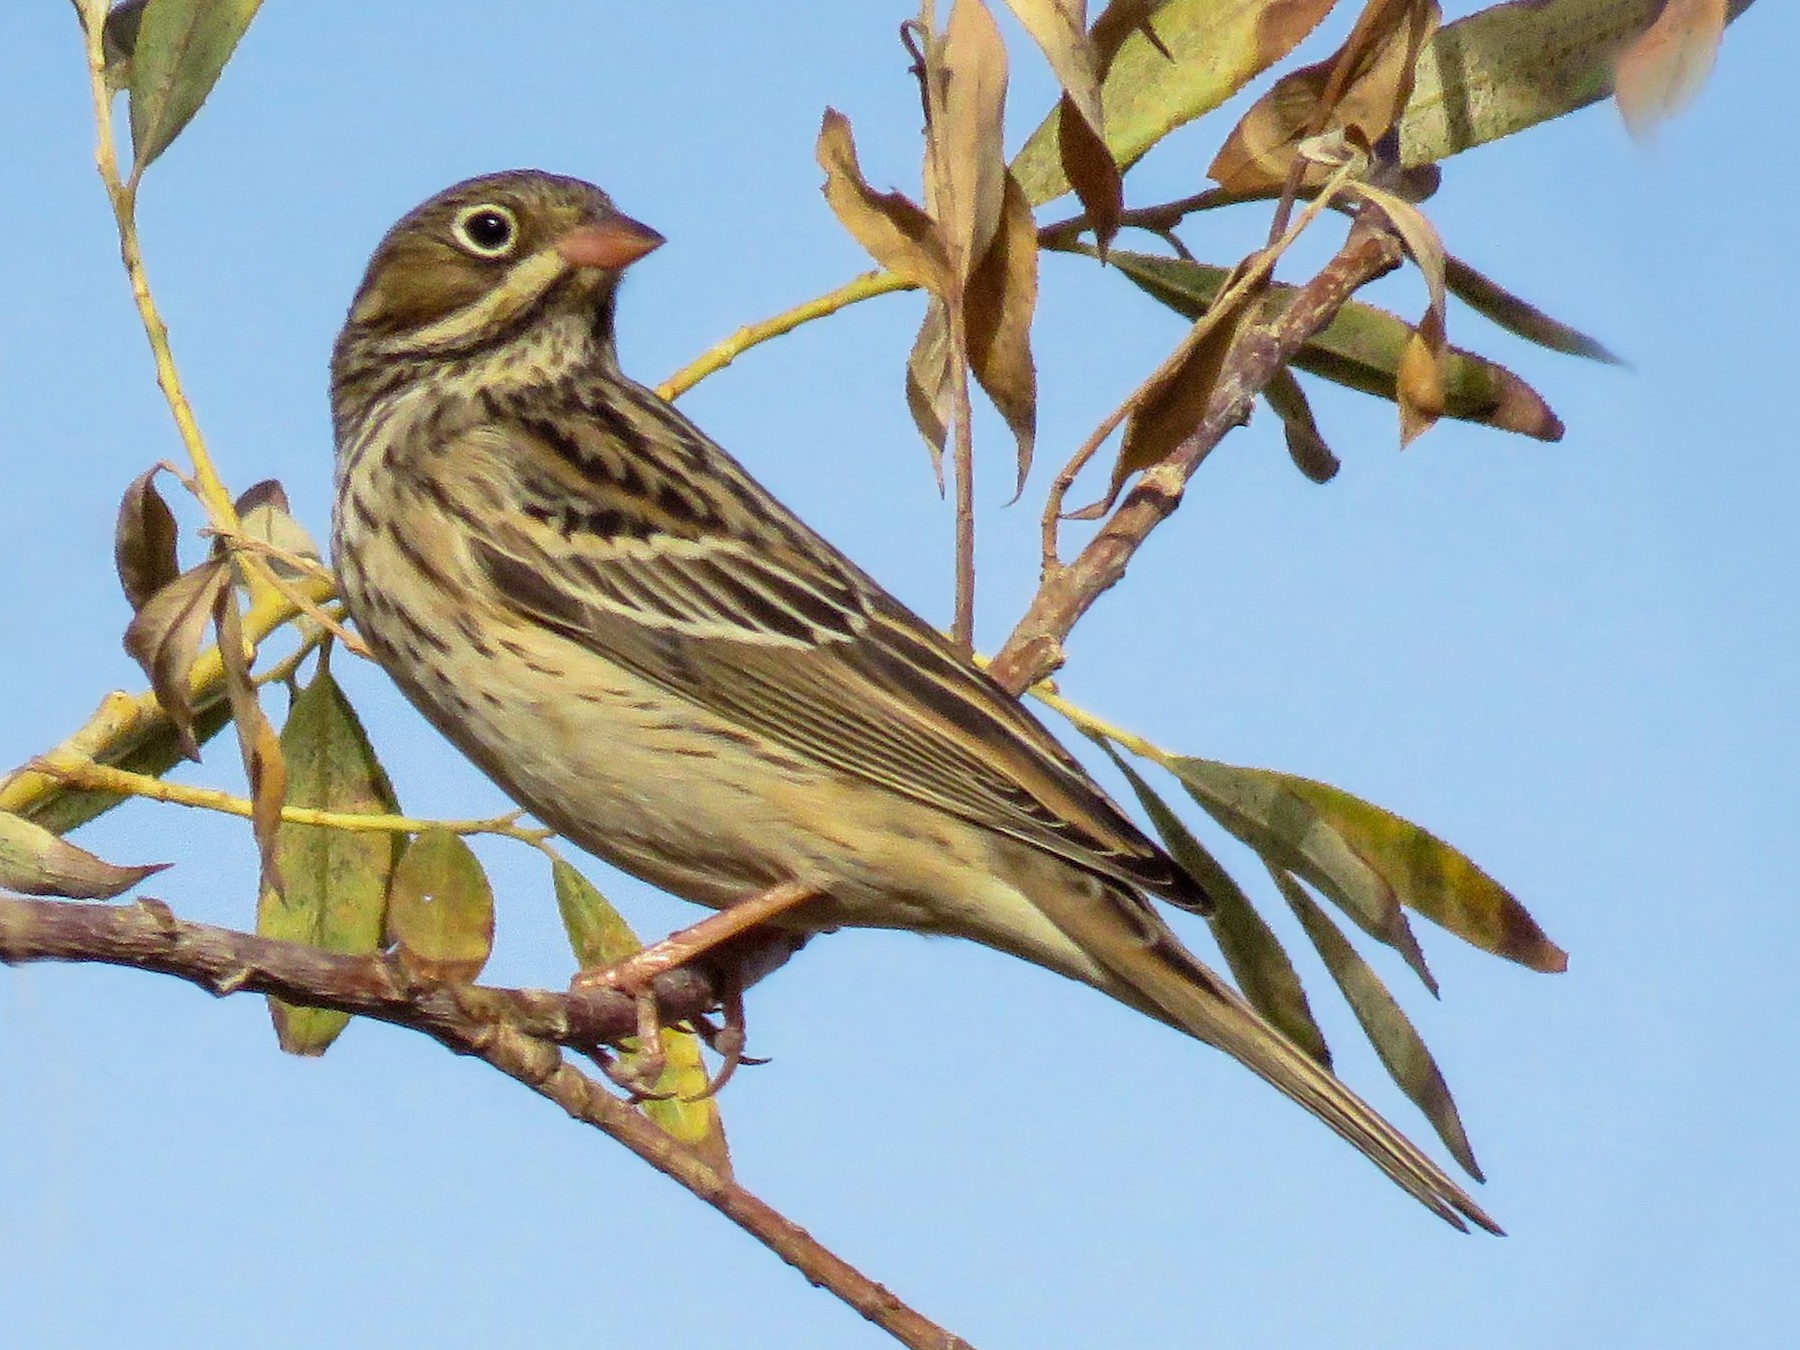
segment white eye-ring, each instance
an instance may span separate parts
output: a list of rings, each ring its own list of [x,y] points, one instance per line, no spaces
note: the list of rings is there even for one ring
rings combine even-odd
[[[499,258],[509,255],[516,246],[519,232],[517,218],[509,208],[495,203],[483,203],[462,209],[453,221],[452,230],[457,243],[470,253],[483,258]]]

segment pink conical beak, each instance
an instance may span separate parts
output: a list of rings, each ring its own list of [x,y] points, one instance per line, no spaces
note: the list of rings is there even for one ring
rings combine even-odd
[[[617,215],[599,223],[580,226],[567,232],[555,244],[557,251],[571,266],[618,271],[638,260],[666,241],[659,233],[628,217]]]

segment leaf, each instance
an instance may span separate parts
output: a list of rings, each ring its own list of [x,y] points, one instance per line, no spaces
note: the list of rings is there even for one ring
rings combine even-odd
[[[125,650],[145,670],[158,701],[174,727],[184,756],[199,760],[189,676],[218,596],[230,587],[230,570],[219,560],[213,558],[180,575],[144,602],[123,635]]]
[[[239,532],[246,538],[262,542],[300,558],[319,564],[322,556],[316,543],[302,525],[291,515],[289,501],[284,488],[277,480],[269,479],[257,483],[243,493],[234,505],[239,518]],[[305,575],[303,570],[281,559],[271,558],[268,563],[277,575],[290,580]]]
[[[282,891],[263,890],[258,903],[257,932],[265,936],[303,943],[338,954],[369,955],[381,949],[384,931],[388,888],[402,837],[386,831],[354,831],[282,821],[276,837],[277,862],[284,884]],[[348,814],[396,814],[399,804],[356,713],[329,672],[323,668],[296,698],[280,736],[281,750],[289,771],[288,804]],[[299,1007],[270,998],[270,1010],[282,1049],[300,1055],[321,1055],[348,1022],[350,1015],[334,1010]]]
[[[1445,412],[1445,370],[1447,362],[1445,251],[1436,229],[1414,204],[1366,184],[1358,184],[1356,191],[1385,215],[1428,284],[1428,308],[1406,343],[1396,374],[1396,399],[1400,415],[1402,448],[1426,430]]]
[[[394,868],[388,891],[386,933],[402,964],[416,976],[433,981],[471,982],[477,977],[491,954],[495,923],[493,891],[480,862],[464,840],[447,829],[435,828],[419,832],[401,854]]]
[[[1162,4],[1113,5],[1096,20],[1092,34],[1106,69],[1101,89],[1106,141],[1118,166],[1128,168],[1168,133],[1222,104],[1256,75],[1287,55],[1331,9],[1336,0],[1170,0]],[[1033,133],[1012,163],[1014,172],[1033,205],[1042,205],[1070,190],[1058,146],[1058,116],[1054,111]],[[1107,49],[1116,42],[1116,55],[1106,62]]]
[[[255,653],[245,640],[236,592],[228,586],[215,598],[214,611],[225,684],[253,808],[252,825],[261,858],[260,894],[283,889],[277,854],[277,835],[287,790],[288,773],[277,734],[263,709],[249,669]]]
[[[1016,437],[1017,491],[1022,492],[1032,461],[1036,421],[1036,371],[1029,340],[1038,290],[1038,249],[1035,222],[1022,190],[1008,173],[1004,178],[1005,196],[1001,224],[981,265],[966,287],[964,316],[972,372]]]
[[[115,531],[115,566],[125,595],[135,614],[154,594],[179,576],[176,523],[173,513],[153,482],[164,466],[158,464],[132,481],[121,499]]]
[[[672,1137],[695,1149],[718,1170],[730,1176],[731,1163],[716,1098],[694,1099],[707,1090],[709,1082],[698,1036],[666,1027],[661,1031],[666,1066],[652,1090],[669,1095],[663,1100],[649,1099],[639,1105],[646,1115]],[[558,859],[553,864],[553,884],[564,927],[582,970],[602,969],[632,956],[642,947],[629,927],[593,884],[568,862]]]
[[[964,286],[985,257],[999,227],[1005,192],[1006,169],[1002,140],[1007,61],[1004,43],[985,0],[954,0],[942,41],[931,46],[942,66],[942,124],[928,127],[927,196],[947,244],[952,273],[956,283]]]
[[[1445,255],[1445,278],[1448,289],[1471,308],[1505,330],[1551,350],[1617,365],[1625,363],[1597,340],[1557,320],[1504,288],[1454,255]]]
[[[1009,7],[1047,59],[1074,111],[1096,134],[1103,135],[1104,125],[1100,91],[1099,57],[1086,31],[1086,0],[1006,0]]]
[[[947,310],[942,301],[932,297],[906,364],[905,393],[907,404],[918,430],[927,443],[940,496],[945,492],[943,461],[954,397],[952,358]]]
[[[1196,430],[1205,414],[1223,372],[1226,357],[1255,300],[1266,288],[1266,281],[1256,286],[1238,288],[1235,298],[1225,309],[1213,304],[1204,309],[1176,354],[1176,364],[1148,391],[1129,415],[1109,486],[1102,501],[1076,514],[1082,519],[1108,511],[1129,476],[1159,463]]]
[[[260,0],[150,0],[139,18],[130,58],[129,89],[130,118],[135,172],[141,172],[167,148],[203,105],[260,4]]]
[[[1351,134],[1351,142],[1365,152],[1384,137],[1407,104],[1418,54],[1439,20],[1437,0],[1370,0],[1344,44],[1330,59],[1285,74],[1242,116],[1207,170],[1227,193],[1251,194],[1283,188],[1301,143],[1324,132],[1341,130]],[[1301,176],[1302,183],[1321,184],[1329,171],[1315,163]]]
[[[1485,9],[1442,28],[1421,54],[1411,98],[1399,124],[1401,161],[1409,166],[1438,161],[1472,147],[1516,133],[1604,98],[1612,91],[1616,55],[1652,22],[1664,0],[1514,0]],[[1729,0],[1728,19],[1736,19],[1751,0]]]
[[[1566,970],[1567,954],[1550,941],[1523,905],[1464,854],[1431,833],[1393,813],[1330,785],[1292,775],[1184,759],[1178,773],[1185,784],[1211,783],[1208,790],[1222,797],[1254,801],[1262,827],[1276,830],[1286,844],[1297,845],[1310,839],[1331,839],[1377,880],[1382,892],[1478,948],[1545,973]],[[1305,868],[1289,866],[1308,881],[1314,881]]]
[[[1269,871],[1326,965],[1391,1078],[1420,1109],[1458,1163],[1477,1180],[1484,1180],[1446,1081],[1420,1035],[1378,975],[1355,950],[1336,925],[1293,876],[1276,866]]]
[[[1322,437],[1303,387],[1291,370],[1284,367],[1275,372],[1262,392],[1268,404],[1282,422],[1288,451],[1295,465],[1309,480],[1321,484],[1329,482],[1342,466]]]
[[[40,825],[9,812],[0,812],[0,888],[31,895],[43,895],[82,899],[111,899],[168,865],[117,866],[61,839]]]
[[[1685,108],[1695,98],[1712,71],[1727,20],[1727,0],[1667,0],[1655,22],[1618,56],[1615,68],[1615,97],[1630,133],[1640,141],[1646,140],[1658,124]]]
[[[1060,104],[1058,115],[1060,161],[1064,175],[1072,186],[1088,217],[1102,259],[1121,226],[1124,207],[1122,174],[1104,140],[1078,113],[1074,103],[1065,95]]]
[[[832,108],[824,114],[816,149],[817,162],[827,175],[823,190],[829,205],[845,228],[878,264],[909,282],[942,297],[951,286],[949,264],[943,240],[936,224],[921,208],[900,193],[876,193],[866,184],[858,164],[849,120]]]
[[[1370,936],[1398,951],[1434,995],[1438,988],[1402,910],[1396,887],[1293,786],[1308,782],[1271,771],[1238,767],[1186,756],[1171,756],[1165,763],[1194,798],[1214,819],[1272,864],[1301,875],[1333,900]]]
[[[1302,984],[1280,942],[1239,885],[1111,743],[1101,738],[1099,743],[1126,778],[1171,854],[1202,886],[1216,907],[1208,922],[1236,982],[1253,1007],[1324,1067],[1331,1068],[1331,1055],[1322,1032],[1314,1018]]]
[[[1307,343],[1292,361],[1296,368],[1354,389],[1391,400],[1397,397],[1398,367],[1414,329],[1396,314],[1354,300],[1343,307],[1328,326]],[[1462,349],[1448,347],[1444,369],[1444,415],[1550,441],[1561,439],[1564,426],[1535,390],[1500,365]],[[1225,282],[1227,270],[1190,261],[1114,250],[1108,262],[1156,299],[1190,319],[1204,313]],[[1270,287],[1269,307],[1287,303],[1295,288],[1277,283]]]

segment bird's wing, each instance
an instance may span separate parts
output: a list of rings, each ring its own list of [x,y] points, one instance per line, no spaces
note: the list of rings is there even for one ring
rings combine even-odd
[[[468,434],[441,461],[484,465],[482,476],[504,475],[513,507],[504,524],[476,542],[474,556],[516,610],[650,682],[781,749],[1055,853],[1084,867],[1191,905],[1206,905],[1201,888],[1143,835],[1040,724],[946,640],[782,508],[732,460],[671,409],[637,403],[626,418],[614,404],[606,418],[490,423]],[[630,445],[625,434],[658,436],[655,445]]]

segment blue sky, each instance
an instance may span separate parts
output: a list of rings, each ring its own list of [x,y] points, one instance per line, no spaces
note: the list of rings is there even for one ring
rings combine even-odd
[[[1423,934],[1446,996],[1434,1007],[1385,962],[1455,1087],[1508,1239],[1458,1238],[1321,1129],[1223,1058],[1041,971],[971,947],[887,934],[824,938],[751,996],[752,1047],[774,1063],[738,1077],[723,1104],[741,1180],[923,1310],[980,1346],[1783,1346],[1799,1313],[1790,1217],[1800,1206],[1800,1006],[1793,842],[1798,468],[1787,409],[1799,288],[1776,102],[1800,35],[1791,5],[1762,4],[1734,28],[1700,104],[1643,151],[1605,106],[1453,161],[1430,211],[1453,251],[1626,355],[1628,372],[1549,356],[1457,314],[1450,331],[1532,379],[1570,425],[1557,447],[1448,423],[1399,453],[1389,406],[1345,394],[1316,400],[1344,472],[1324,488],[1295,474],[1266,420],[1226,442],[1128,580],[1076,632],[1064,691],[1174,749],[1318,776],[1400,811],[1458,843],[1515,891],[1572,956],[1566,976],[1539,977]],[[0,1302],[14,1344],[172,1346],[228,1337],[246,1346],[704,1343],[751,1348],[889,1343],[690,1197],[493,1073],[389,1028],[356,1025],[321,1063],[279,1056],[259,1003],[95,967],[0,970]],[[148,176],[141,212],[151,274],[202,423],[232,484],[277,476],[321,536],[331,494],[325,355],[369,250],[395,216],[458,177],[525,164],[594,178],[671,242],[634,272],[620,314],[627,367],[655,380],[738,326],[829,288],[866,267],[819,198],[811,145],[826,104],[848,112],[877,185],[916,183],[917,105],[893,34],[904,4],[766,7],[419,4],[269,5],[202,116]],[[67,5],[0,8],[0,141],[6,165],[0,359],[10,491],[0,496],[0,631],[7,635],[0,763],[16,764],[75,728],[108,689],[142,683],[117,643],[128,613],[110,569],[113,508],[129,478],[180,448],[158,398],[91,165],[87,94]],[[683,405],[794,507],[927,616],[949,614],[949,521],[898,393],[919,299],[890,296],[746,356]],[[1177,338],[1181,326],[1117,278],[1062,257],[1044,265],[1040,495],[1048,470]],[[187,917],[249,925],[255,860],[238,824],[145,805],[113,813],[81,838],[114,861],[175,861],[156,889]],[[494,813],[504,804],[366,667],[343,672],[413,813]],[[991,649],[1032,590],[1035,509],[1012,508],[1004,432],[984,422],[981,638]],[[541,858],[484,844],[503,905],[495,981],[560,985],[570,971]],[[1215,120],[1164,147],[1127,181],[1135,203],[1194,191],[1224,125]],[[1322,985],[1316,993],[1345,1074],[1413,1134],[1424,1134]],[[691,922],[696,910],[590,868],[645,935]],[[1187,231],[1202,257],[1234,259],[1267,224],[1251,209]],[[1027,53],[1016,59],[1014,144],[1053,92]],[[221,743],[192,779],[231,784],[236,755]],[[1417,309],[1417,278],[1383,283],[1391,304]]]

